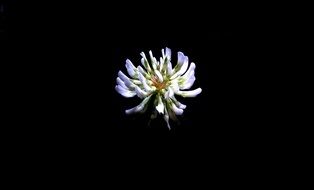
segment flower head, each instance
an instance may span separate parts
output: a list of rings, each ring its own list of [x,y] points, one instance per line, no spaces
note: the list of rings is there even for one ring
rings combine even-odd
[[[146,111],[149,102],[154,96],[154,102],[155,110],[151,117],[152,118],[156,118],[158,113],[163,115],[169,129],[170,129],[169,121],[169,117],[174,120],[176,119],[176,115],[182,115],[186,106],[178,101],[174,96],[177,95],[184,97],[194,97],[203,92],[201,88],[189,91],[184,91],[191,88],[195,80],[195,64],[192,62],[189,66],[189,59],[182,52],[178,52],[177,57],[177,63],[173,69],[171,61],[171,50],[168,48],[162,50],[162,56],[158,61],[153,55],[151,51],[149,51],[149,61],[143,51],[140,55],[142,56],[141,61],[142,66],[140,65],[135,67],[131,61],[127,59],[125,64],[129,77],[119,70],[118,75],[116,80],[117,84],[115,87],[116,91],[126,98],[137,96],[142,99],[143,99],[141,103],[135,107],[125,111],[126,114],[131,114],[139,112],[142,113]]]

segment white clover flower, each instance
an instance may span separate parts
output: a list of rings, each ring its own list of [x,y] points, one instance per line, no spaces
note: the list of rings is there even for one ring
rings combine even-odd
[[[115,87],[116,91],[126,98],[137,96],[144,100],[137,106],[125,111],[126,114],[141,113],[145,112],[148,106],[148,101],[154,97],[154,102],[155,110],[151,117],[153,119],[157,117],[157,112],[163,115],[169,129],[170,129],[169,121],[169,117],[174,120],[176,120],[176,115],[182,115],[186,106],[175,99],[175,94],[184,97],[194,97],[203,92],[201,88],[189,91],[183,91],[191,88],[195,80],[195,64],[192,62],[189,67],[189,59],[182,52],[178,52],[176,66],[172,69],[171,56],[171,50],[168,48],[162,50],[162,56],[158,61],[149,50],[150,63],[143,52],[140,54],[142,57],[141,62],[144,67],[143,69],[140,65],[136,68],[128,58],[125,65],[130,77],[126,76],[123,72],[119,71],[118,76],[116,80],[117,84]]]

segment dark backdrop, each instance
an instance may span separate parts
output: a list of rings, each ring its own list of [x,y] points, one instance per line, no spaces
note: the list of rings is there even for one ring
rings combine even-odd
[[[232,15],[209,14],[214,8],[198,11],[195,6],[181,4],[171,12],[171,7],[156,6],[152,9],[130,8],[124,4],[123,8],[101,4],[68,3],[16,4],[7,9],[11,12],[6,19],[4,41],[10,42],[6,49],[12,50],[9,56],[15,71],[26,77],[16,83],[21,87],[17,100],[23,107],[20,111],[24,118],[19,120],[29,126],[18,130],[26,141],[33,144],[26,147],[45,152],[53,156],[64,155],[69,156],[68,164],[75,163],[77,157],[87,159],[89,164],[101,167],[109,163],[117,163],[117,168],[134,167],[149,162],[147,166],[156,168],[161,163],[166,163],[175,168],[169,175],[184,166],[190,169],[207,166],[219,173],[221,168],[239,168],[264,156],[260,153],[266,150],[273,138],[273,132],[265,118],[269,116],[262,108],[269,95],[262,91],[263,85],[257,76],[261,76],[263,68],[260,64],[260,57],[255,57],[250,44],[259,42],[253,31],[236,31],[230,23],[233,19]],[[119,70],[126,71],[124,65],[127,58],[131,59],[138,66],[141,51],[147,52],[151,49],[156,56],[160,56],[161,48],[170,47],[175,56],[178,50],[184,52],[196,65],[196,81],[192,89],[201,87],[204,91],[195,98],[181,100],[187,106],[183,117],[179,117],[180,125],[172,124],[172,131],[168,130],[163,119],[156,119],[149,128],[147,124],[149,115],[126,116],[123,111],[141,102],[135,98],[131,100],[121,97],[114,89],[116,76]],[[249,39],[244,38],[248,34]]]

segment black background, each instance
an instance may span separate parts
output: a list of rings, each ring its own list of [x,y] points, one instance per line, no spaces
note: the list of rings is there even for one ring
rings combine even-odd
[[[201,168],[205,171],[214,170],[218,176],[229,169],[238,171],[247,166],[246,171],[250,171],[251,167],[265,167],[269,159],[263,152],[268,151],[276,152],[279,148],[271,146],[278,131],[271,127],[269,118],[274,117],[274,112],[267,113],[267,100],[271,94],[265,92],[263,82],[268,80],[261,63],[263,57],[256,57],[251,45],[260,43],[260,39],[255,35],[254,31],[237,31],[232,23],[235,19],[230,15],[210,13],[215,8],[199,9],[202,5],[163,6],[156,3],[143,9],[138,4],[131,4],[138,8],[130,8],[129,5],[119,6],[96,3],[53,3],[40,3],[42,4],[14,3],[8,4],[3,42],[9,42],[6,49],[12,50],[9,56],[16,73],[21,73],[23,80],[18,80],[19,92],[17,96],[23,117],[19,119],[29,127],[16,130],[22,134],[26,148],[41,152],[44,160],[49,157],[56,162],[65,159],[67,164],[75,167],[78,162],[87,163],[96,168],[103,168],[112,164],[119,169],[138,170],[143,167],[143,173],[153,170],[161,170],[171,178],[182,170]],[[156,57],[160,56],[161,48],[171,47],[175,61],[178,50],[184,52],[196,65],[196,81],[192,89],[201,87],[204,91],[195,98],[181,100],[187,107],[183,117],[179,117],[180,125],[171,124],[172,130],[168,130],[163,119],[156,119],[149,128],[147,124],[149,115],[125,116],[124,110],[136,105],[141,101],[135,98],[131,100],[121,97],[114,89],[116,76],[119,70],[125,71],[124,62],[128,57],[135,65],[139,64],[140,52],[152,50]],[[167,166],[173,169],[167,171]]]

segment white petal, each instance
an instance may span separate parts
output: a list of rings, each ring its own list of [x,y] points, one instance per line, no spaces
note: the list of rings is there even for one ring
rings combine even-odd
[[[179,108],[173,103],[171,103],[171,108],[174,112],[176,115],[182,115],[184,111],[184,110]]]
[[[142,58],[141,61],[142,64],[147,71],[150,72],[152,71],[150,66],[146,58]]]
[[[154,70],[158,69],[157,68],[157,62],[156,64],[157,61],[155,57],[153,57],[152,51],[149,51],[150,58],[153,69]]]
[[[185,60],[185,56],[182,52],[178,52],[177,56],[178,56],[177,64],[182,65],[183,64]]]
[[[165,109],[164,120],[166,121],[168,129],[169,129],[170,131],[171,127],[169,123],[169,116],[167,110],[168,109]]]
[[[187,74],[186,74],[183,76],[176,78],[176,80],[177,80],[180,87],[180,89],[188,89],[194,84],[195,78],[194,72],[196,71],[192,70]]]
[[[188,62],[189,60],[187,56],[185,56],[182,54],[180,57],[180,59],[182,60],[179,60],[184,62],[179,62],[179,61],[178,59],[178,64],[175,66],[174,71],[175,73],[171,76],[170,80],[171,78],[171,80],[185,73],[188,67]],[[180,51],[178,54],[178,58],[179,57],[179,53],[181,53]],[[182,55],[185,57],[181,57]]]
[[[168,87],[167,91],[164,96],[166,100],[174,96],[174,92],[173,92],[172,88]]]
[[[131,82],[136,85],[142,85],[142,82],[140,80],[134,79],[130,79]]]
[[[156,58],[154,58],[154,60],[157,65],[157,70],[159,67],[159,60],[158,62]]]
[[[119,70],[118,75],[123,81],[127,80],[131,80],[121,71],[120,72]]]
[[[172,71],[172,65],[170,61],[168,61],[167,64],[167,72],[168,76],[171,76],[173,72]]]
[[[145,77],[149,74],[139,65],[137,68],[140,73]]]
[[[175,94],[180,95],[183,97],[194,97],[201,93],[202,91],[202,89],[201,88],[197,88],[197,89],[190,91],[179,91]]]
[[[156,109],[159,113],[164,114],[164,110],[165,108],[160,95],[159,97],[158,95],[158,106],[157,104]]]
[[[163,82],[163,78],[161,74],[157,69],[155,72],[156,76],[157,75],[159,82]]]
[[[141,82],[142,83],[144,88],[145,88],[146,91],[151,91],[152,90],[148,85],[146,81],[146,79],[140,72],[139,74],[139,78]]]
[[[124,88],[119,85],[116,85],[115,88],[115,90],[123,96],[128,98],[133,97],[137,94],[136,93],[132,91],[128,90]]]
[[[162,72],[163,67],[164,65],[164,61],[162,57],[160,57],[159,71]]]
[[[144,98],[147,97],[148,93],[144,91],[137,86],[135,88],[136,95],[140,98]]]
[[[190,75],[194,75],[194,71],[196,67],[195,65],[196,64],[192,62],[190,65],[189,69],[188,70],[182,77],[183,78],[186,80],[192,76]]]
[[[186,107],[187,106],[183,104],[176,100],[177,99],[173,96],[171,99],[174,104],[179,108],[181,109],[185,109]]]
[[[146,97],[138,106],[137,106],[130,109],[126,110],[125,111],[126,114],[130,114],[140,112],[144,110],[145,106],[149,100],[151,96]]]
[[[145,67],[143,68],[147,69],[145,63],[146,65],[146,62],[144,58],[141,58],[141,64]]]
[[[118,85],[122,86],[124,88],[128,89],[128,88],[122,80],[118,77],[117,77],[116,81]]]
[[[166,47],[166,56],[169,62],[170,60],[171,62],[171,49],[170,49]]]
[[[128,88],[134,88],[135,86],[131,81],[123,72],[119,71],[118,74],[119,78],[123,81]]]
[[[128,58],[126,61],[125,67],[126,66],[128,74],[132,77],[135,77],[136,73],[136,68]]]
[[[181,85],[180,84],[180,89],[184,90],[187,89],[191,88],[194,83],[196,79],[194,75],[193,77],[190,78]]]
[[[185,73],[188,67],[189,60],[187,56],[185,56],[184,62],[182,66],[178,72],[178,75],[181,75]]]
[[[146,56],[144,52],[141,52],[140,55],[146,60],[147,60]]]
[[[181,109],[185,109],[186,107],[186,105],[182,104],[183,103],[177,102],[180,103],[176,106]]]
[[[165,53],[164,49],[161,50],[162,54],[163,59],[165,57]]]
[[[190,72],[189,73],[186,77],[187,81],[188,80],[191,78],[195,77],[195,71],[193,70]]]
[[[178,83],[175,81],[174,80],[170,86],[170,89],[171,87],[174,93],[175,91],[175,93],[180,90]]]
[[[128,62],[133,69],[136,70],[136,68],[132,62],[128,59],[125,61]]]

